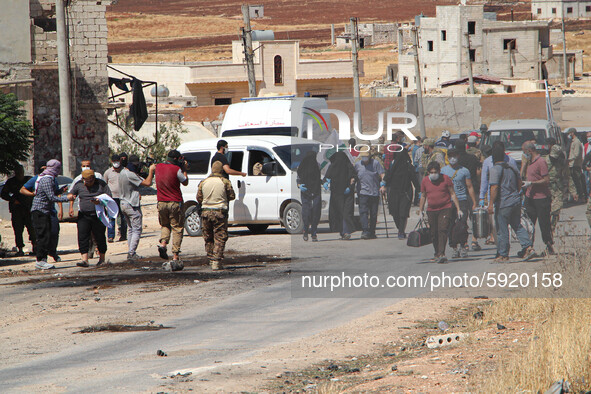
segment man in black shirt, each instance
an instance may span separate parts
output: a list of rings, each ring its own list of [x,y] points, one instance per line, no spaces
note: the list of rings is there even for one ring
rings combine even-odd
[[[25,226],[29,235],[29,239],[34,249],[35,249],[36,238],[31,219],[31,207],[33,198],[20,194],[20,188],[32,177],[24,175],[24,168],[19,164],[15,169],[15,176],[7,180],[1,192],[1,198],[9,202],[9,210],[11,214],[12,226],[14,231],[16,247],[18,248],[17,256],[24,256],[23,250],[24,246],[23,233]]]
[[[211,160],[210,167],[214,162],[219,161],[223,164],[223,175],[225,178],[229,178],[229,175],[239,175],[244,177],[248,174],[230,168],[229,162],[225,154],[228,152],[228,145],[227,141],[223,140],[219,140],[217,144],[217,151]]]

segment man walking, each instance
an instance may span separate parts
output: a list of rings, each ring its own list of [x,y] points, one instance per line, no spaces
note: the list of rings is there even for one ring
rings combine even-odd
[[[223,165],[221,161],[217,161],[212,164],[212,170],[211,175],[202,181],[198,186],[197,201],[201,205],[202,209],[201,219],[202,221],[202,229],[208,260],[213,271],[223,269],[222,261],[226,242],[228,238],[227,228],[228,224],[228,214],[229,202],[235,199],[235,194],[230,181],[223,176]]]
[[[2,189],[1,198],[9,202],[9,211],[11,214],[12,225],[15,237],[15,242],[17,250],[16,256],[24,256],[23,248],[24,248],[23,232],[26,227],[32,247],[34,252],[36,240],[31,218],[31,207],[33,199],[20,193],[21,187],[32,177],[24,175],[24,169],[22,165],[18,164],[14,171],[14,176],[8,179]]]
[[[160,245],[158,247],[160,257],[164,259],[168,259],[167,248],[172,232],[172,243],[173,262],[170,267],[178,266],[181,270],[180,255],[184,229],[183,224],[182,208],[183,200],[180,185],[188,186],[187,166],[179,151],[175,150],[171,150],[168,154],[167,162],[163,163],[157,164],[155,170],[157,193],[157,201],[158,216],[161,229]]]
[[[52,235],[51,213],[56,202],[60,202],[73,201],[74,196],[72,195],[57,197],[55,187],[55,178],[60,173],[61,167],[61,163],[57,160],[50,160],[47,164],[46,169],[42,172],[38,178],[36,188],[36,194],[33,200],[31,211],[32,221],[35,229],[37,241],[36,256],[36,269],[48,269],[55,268],[53,264],[47,263],[47,255],[51,249]]]
[[[127,222],[127,236],[128,248],[127,261],[133,262],[143,258],[136,253],[139,243],[143,228],[143,216],[141,208],[139,186],[151,186],[153,179],[156,165],[152,164],[149,168],[147,179],[143,179],[138,175],[127,168],[122,168],[118,177],[118,186],[120,198],[120,212],[123,216],[122,221]]]
[[[94,173],[95,179],[103,180],[102,174],[93,170],[91,167],[91,161],[87,159],[81,160],[81,173],[75,177],[71,184],[69,190],[68,188],[68,193],[71,193],[75,185],[82,180],[82,172],[86,170],[92,170]],[[69,216],[72,217],[74,216],[74,212],[73,207],[74,202],[72,200],[69,204]]]
[[[579,201],[583,202],[587,201],[586,184],[582,170],[582,167],[584,155],[584,146],[576,135],[576,128],[570,127],[564,131],[570,141],[570,147],[568,157],[568,164],[572,180],[577,191]]]
[[[524,260],[530,260],[535,254],[532,241],[529,237],[527,230],[521,224],[521,204],[520,191],[522,186],[519,171],[515,165],[508,164],[505,160],[505,152],[502,146],[497,145],[493,147],[493,156],[494,164],[490,171],[490,177],[491,195],[488,208],[488,212],[495,215],[495,223],[497,231],[497,256],[495,263],[505,263],[509,261],[509,233],[508,226],[510,225],[514,231],[522,247]]]
[[[48,255],[52,257],[56,263],[57,262],[62,261],[57,252],[59,241],[60,226],[59,222],[63,217],[63,206],[62,202],[55,204],[51,204],[50,212],[51,226],[51,241]],[[31,178],[21,187],[20,192],[22,195],[27,196],[32,200],[36,194],[37,180],[40,175],[36,175]],[[55,192],[56,195],[61,195],[65,190],[60,190],[56,178],[54,178]],[[39,173],[41,173],[47,168],[47,161],[41,161]],[[56,211],[56,204],[58,208]]]
[[[547,254],[555,254],[553,247],[553,241],[551,225],[551,193],[549,187],[549,174],[548,167],[546,162],[537,151],[534,143],[530,142],[525,142],[522,147],[523,152],[529,162],[527,169],[525,185],[526,189],[525,207],[527,214],[530,218],[534,226],[538,219],[543,241],[546,245],[546,250]]]
[[[385,192],[384,171],[383,167],[378,161],[371,157],[369,151],[360,152],[361,161],[355,162],[355,168],[357,172],[359,181],[357,186],[357,190],[359,197],[359,210],[362,227],[361,239],[372,239],[377,238],[375,233],[379,203],[379,196]]]
[[[228,152],[228,145],[227,141],[223,140],[219,140],[216,145],[217,151],[212,158],[211,165],[217,161],[221,161],[223,168],[223,176],[227,179],[229,179],[229,175],[236,175],[244,177],[248,174],[243,172],[237,171],[231,168],[228,159],[226,155]]]
[[[107,246],[105,234],[105,226],[101,221],[97,214],[95,206],[100,203],[97,197],[103,194],[111,195],[111,191],[105,181],[101,179],[96,179],[94,171],[90,169],[87,169],[82,172],[82,181],[77,182],[69,193],[69,197],[79,197],[79,209],[77,223],[79,251],[81,255],[81,261],[76,264],[80,267],[89,267],[89,250],[91,246],[91,237],[94,237],[99,254],[99,259],[97,266],[105,263],[105,255],[107,250]]]
[[[103,178],[111,191],[113,200],[116,202],[119,209],[121,212],[119,185],[119,176],[122,169],[120,161],[120,157],[117,153],[111,156],[112,165],[113,166],[106,170],[103,176]],[[119,241],[125,241],[127,238],[127,224],[123,217],[120,217],[120,221],[119,232],[120,236]],[[112,243],[115,237],[116,219],[111,219],[111,225],[108,229],[108,242]]]

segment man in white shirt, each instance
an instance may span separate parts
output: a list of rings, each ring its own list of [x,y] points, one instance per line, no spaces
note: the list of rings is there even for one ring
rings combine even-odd
[[[111,156],[112,165],[113,166],[106,170],[103,176],[103,178],[111,190],[113,199],[117,204],[120,212],[121,209],[120,204],[119,181],[119,174],[122,168],[120,161],[120,157],[117,153]],[[125,241],[127,238],[127,221],[121,218],[120,221],[119,232],[120,236],[119,241]],[[112,219],[110,228],[108,226],[108,243],[113,243],[115,236],[115,223],[116,219]]]

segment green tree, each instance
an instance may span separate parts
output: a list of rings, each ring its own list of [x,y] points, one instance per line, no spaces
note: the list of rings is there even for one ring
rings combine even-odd
[[[22,108],[25,104],[18,100],[14,94],[6,94],[0,93],[0,174],[9,174],[15,167],[18,162],[27,160],[29,156],[29,152],[32,142],[33,129],[26,116],[26,112]]]
[[[131,118],[121,113],[119,125],[124,128],[126,132],[134,137],[140,143],[138,144],[122,132],[113,137],[110,144],[110,149],[112,153],[116,153],[125,152],[129,155],[136,154],[142,161],[149,157],[154,159],[157,162],[162,162],[166,160],[168,152],[172,149],[176,149],[181,143],[180,135],[189,132],[186,128],[182,126],[181,122],[172,120],[166,123],[159,123],[158,141],[154,144],[154,137],[138,137],[133,130],[133,124]]]

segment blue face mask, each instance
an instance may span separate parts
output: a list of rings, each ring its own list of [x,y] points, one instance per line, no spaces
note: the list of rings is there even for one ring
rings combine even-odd
[[[367,163],[369,162],[369,157],[362,157],[362,162],[366,164]]]

